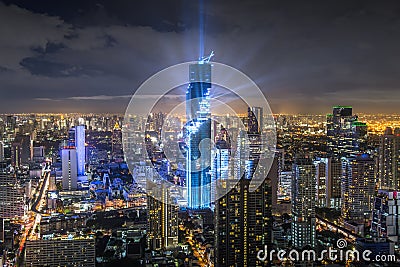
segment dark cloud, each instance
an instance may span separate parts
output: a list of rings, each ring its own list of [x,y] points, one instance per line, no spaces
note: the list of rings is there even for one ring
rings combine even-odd
[[[119,96],[129,95],[145,80],[156,72],[171,65],[196,59],[199,54],[199,1],[69,1],[6,1],[0,2],[0,83],[2,88],[1,111],[50,111],[63,110],[124,111],[127,99]],[[337,104],[351,104],[360,112],[382,112],[399,113],[399,94],[400,70],[398,66],[400,55],[400,3],[395,1],[264,1],[260,0],[240,1],[204,0],[204,38],[205,54],[214,49],[216,55],[214,60],[236,67],[251,77],[264,92],[274,112],[329,112],[330,106]]]
[[[65,48],[65,45],[61,43],[59,43],[47,42],[45,46],[46,47],[38,46],[32,47],[32,49],[33,51],[43,55],[44,54],[49,53],[53,53],[58,52],[64,48]]]

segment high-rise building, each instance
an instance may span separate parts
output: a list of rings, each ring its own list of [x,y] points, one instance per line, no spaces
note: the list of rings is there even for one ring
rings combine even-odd
[[[317,203],[316,203],[318,207],[324,207],[340,209],[341,207],[341,187],[342,169],[342,165],[341,161],[333,158],[321,158],[314,161],[316,168],[316,187]]]
[[[17,136],[16,136],[12,144],[11,149],[11,161],[13,166],[16,167],[21,167],[22,164],[28,164],[30,160],[31,149],[31,145],[30,136],[26,135],[19,135]]]
[[[263,128],[263,111],[262,107],[249,107],[248,110],[248,115],[249,113],[248,120],[248,126],[249,132],[257,132],[261,133]]]
[[[76,190],[77,188],[77,156],[76,149],[74,148],[65,148],[61,150],[62,170],[62,186],[63,190]]]
[[[342,165],[342,181],[341,185],[342,195],[342,218],[347,221],[352,221],[357,223],[361,223],[368,218],[371,213],[373,205],[376,182],[375,179],[375,161],[367,154],[363,154],[357,157],[343,158]]]
[[[353,151],[356,153],[364,153],[367,149],[367,140],[368,128],[367,123],[358,121],[354,121],[351,125],[352,137],[353,147]]]
[[[8,218],[21,217],[25,215],[27,208],[25,204],[25,192],[24,187],[20,185],[17,181],[16,174],[11,170],[13,169],[6,168],[5,164],[1,164],[0,169],[0,218]]]
[[[4,161],[4,144],[1,140],[0,143],[0,161]]]
[[[302,158],[298,157],[292,167],[292,220],[291,231],[293,246],[296,248],[304,248],[305,246],[316,247],[316,219],[315,215],[316,195],[316,169],[314,164],[310,158]]]
[[[14,132],[16,127],[16,117],[14,116],[9,115],[8,117],[7,115],[6,122],[6,126],[8,131],[10,132]]]
[[[291,199],[292,191],[292,172],[290,171],[281,171],[279,175],[278,194],[278,199],[281,201],[288,201]]]
[[[68,133],[68,137],[67,146],[70,147],[75,147],[76,145],[75,141],[76,135],[76,133],[75,128],[71,128]]]
[[[268,179],[270,180],[271,184],[271,204],[274,211],[276,211],[279,209],[278,204],[278,194],[279,174],[279,167],[280,169],[279,162],[279,152],[275,153],[275,156],[268,174]]]
[[[32,155],[31,157],[34,162],[40,163],[44,161],[45,157],[44,147],[42,146],[37,146],[39,147],[34,146],[32,150]]]
[[[77,175],[80,176],[86,175],[85,174],[85,126],[83,125],[79,125],[75,127],[75,144],[77,156]]]
[[[231,143],[229,135],[226,129],[222,125],[218,134],[216,134],[215,143],[215,159],[214,157],[212,172],[213,172],[212,179],[211,191],[212,199],[217,199],[217,190],[216,186],[222,186],[226,188],[228,182],[229,184],[229,179],[233,177],[233,163],[231,157]]]
[[[398,214],[400,210],[400,192],[396,191],[386,190],[379,190],[377,195],[374,200],[374,205],[372,214],[371,229],[371,234],[375,237],[379,237],[388,238],[389,240],[398,244],[399,240],[400,232],[400,219]]]
[[[333,109],[333,113],[327,115],[327,125],[328,149],[328,153],[330,156],[338,158],[345,157],[363,152],[366,148],[367,127],[366,123],[359,122],[357,116],[352,114],[352,107],[348,106],[335,106]]]
[[[398,128],[395,129],[394,134],[392,128],[387,127],[384,134],[381,136],[379,150],[379,188],[389,190],[400,190],[400,129]]]
[[[112,136],[112,159],[121,159],[121,161],[124,157],[122,143],[122,132],[120,127],[118,123],[116,122],[113,129]]]
[[[211,125],[210,102],[211,76],[211,63],[200,61],[189,66],[189,77],[190,83],[186,92],[186,112],[185,137],[187,146],[186,157],[186,181],[187,189],[188,207],[193,209],[208,208],[211,202]]]
[[[170,247],[176,247],[178,244],[178,215],[179,207],[171,203],[173,203],[168,189],[155,187],[154,190],[149,190],[150,193],[147,198],[148,208],[148,216],[147,233],[148,247],[153,250],[161,250]]]
[[[12,226],[11,221],[10,219],[0,218],[0,240],[2,245],[2,249],[11,251],[14,247],[14,230]]]
[[[227,194],[216,200],[215,215],[216,219],[215,232],[216,243],[215,262],[215,266],[264,266],[264,263],[257,259],[257,255],[258,251],[263,249],[265,245],[271,245],[272,241],[272,196],[271,177],[265,173],[265,179],[257,189],[253,190],[251,182],[261,154],[261,141],[259,127],[250,127],[248,124],[248,131],[247,135],[252,137],[247,139],[240,133],[237,143],[237,149],[235,159],[236,165],[235,176],[229,175],[226,183],[235,183],[232,189]],[[250,148],[249,154],[247,159],[243,158],[245,148]],[[249,109],[249,117],[253,116],[252,111]],[[242,162],[245,162],[244,166],[241,169]],[[241,174],[241,177],[234,177]]]
[[[272,241],[272,220],[271,189],[270,180],[266,179],[254,192],[250,192],[250,184],[251,180],[242,178],[234,187],[230,192],[216,201],[215,215],[216,217],[216,247],[215,260],[216,266],[263,266],[263,263],[258,260],[256,256],[259,250],[263,249],[264,245],[271,245]]]
[[[89,267],[95,266],[95,240],[92,238],[81,238],[77,239],[71,238],[62,238],[58,239],[27,240],[26,244],[25,261],[25,267],[54,266],[66,266]]]

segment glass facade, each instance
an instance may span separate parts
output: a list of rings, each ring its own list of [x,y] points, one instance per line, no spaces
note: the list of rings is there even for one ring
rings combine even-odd
[[[211,124],[210,101],[211,77],[211,64],[207,63],[198,63],[190,65],[189,72],[190,83],[187,89],[186,96],[186,117],[187,121],[185,127],[185,139],[188,146],[186,154],[186,179],[188,203],[188,207],[194,209],[206,208],[210,206],[211,200]]]

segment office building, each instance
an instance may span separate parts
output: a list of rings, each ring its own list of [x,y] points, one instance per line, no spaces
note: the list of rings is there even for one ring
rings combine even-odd
[[[248,125],[248,135],[253,136],[246,141],[243,134],[239,135],[237,143],[237,152],[235,158],[236,166],[235,175],[242,174],[239,180],[234,177],[228,175],[227,183],[235,183],[235,185],[227,194],[216,200],[215,213],[216,220],[215,231],[215,242],[216,246],[215,257],[215,266],[264,266],[264,263],[257,259],[257,253],[267,245],[272,245],[272,196],[271,177],[265,173],[265,179],[257,189],[251,188],[252,184],[253,175],[257,167],[259,158],[262,153],[259,128]],[[247,159],[243,158],[245,148],[250,148],[250,152]],[[252,111],[249,109],[249,117],[253,116]],[[237,166],[242,165],[243,161],[245,166]]]
[[[276,211],[279,209],[278,202],[278,194],[279,174],[279,153],[275,153],[275,156],[268,174],[268,179],[270,180],[271,184],[271,204],[274,211]]]
[[[32,161],[36,162],[37,163],[42,163],[45,159],[45,155],[44,146],[34,146],[32,150],[32,156],[31,154]]]
[[[0,161],[4,161],[5,157],[4,159],[4,144],[1,140],[0,143]]]
[[[298,157],[294,162],[292,172],[292,223],[291,227],[292,243],[294,247],[300,249],[309,246],[313,248],[316,246],[316,219],[315,215],[316,195],[316,168],[311,159]]]
[[[375,238],[357,238],[356,242],[355,243],[355,248],[360,254],[364,253],[365,250],[369,250],[369,252],[364,254],[365,256],[366,254],[369,259],[376,259],[378,255],[380,256],[384,255],[386,256],[390,255],[394,255],[394,243],[389,241],[385,238],[379,238],[373,237]],[[360,261],[363,262],[364,260],[368,265],[370,261],[365,261],[360,255]]]
[[[68,147],[72,147],[71,148],[76,146],[75,140],[76,136],[76,133],[75,128],[71,128],[68,133],[68,137],[67,144]]]
[[[345,157],[360,153],[365,151],[367,142],[367,127],[366,123],[360,122],[358,121],[358,117],[352,113],[352,107],[348,106],[335,106],[333,109],[333,113],[327,115],[327,127],[326,131],[328,139],[327,148],[328,146],[328,155],[336,158]]]
[[[85,126],[83,125],[79,125],[75,127],[75,144],[76,150],[77,156],[76,154],[77,160],[77,176],[81,176],[85,175],[85,148]]]
[[[30,136],[26,135],[17,135],[11,145],[11,160],[12,166],[16,167],[20,167],[29,163],[30,159],[31,151],[31,143]]]
[[[384,190],[379,190],[377,194],[374,199],[374,204],[372,213],[371,230],[371,236],[377,237],[386,238],[393,242],[398,244],[399,240],[400,232],[400,220],[399,216],[400,206],[400,192],[396,191]]]
[[[116,160],[117,159],[123,160],[124,157],[122,143],[122,131],[118,123],[116,121],[116,125],[115,123],[112,134],[112,149],[111,153],[112,155],[112,159]]]
[[[281,201],[288,201],[291,199],[292,189],[292,172],[290,171],[282,171],[279,176],[278,193],[278,200]]]
[[[14,247],[14,230],[12,226],[11,221],[10,219],[0,218],[0,239],[2,246],[3,250],[7,250],[11,251]]]
[[[316,189],[317,201],[316,205],[319,207],[325,207],[330,208],[341,209],[341,187],[342,169],[342,165],[341,161],[333,158],[321,158],[314,161],[314,163],[316,166]]]
[[[25,188],[17,182],[16,174],[9,169],[7,167],[6,169],[4,163],[0,168],[0,218],[8,218],[21,217],[25,215],[27,208],[25,204]]]
[[[368,141],[367,137],[368,133],[368,127],[367,123],[358,121],[353,121],[351,125],[352,139],[352,145],[354,153],[362,153],[366,152],[368,145],[367,141]]]
[[[61,150],[62,170],[62,186],[63,190],[76,190],[77,188],[77,156],[76,149],[74,148],[65,148]]]
[[[263,249],[264,245],[270,245],[272,242],[272,220],[271,189],[270,180],[266,179],[253,193],[249,189],[251,180],[247,179],[241,179],[229,193],[216,201],[215,215],[216,217],[216,249],[215,260],[216,266],[261,266],[261,262],[256,257],[258,251]]]
[[[387,127],[384,133],[380,138],[379,153],[379,188],[389,190],[399,190],[400,182],[400,128],[395,128],[394,133],[391,127]]]
[[[185,138],[187,146],[186,155],[186,181],[187,189],[188,207],[192,209],[210,208],[211,198],[211,125],[210,102],[211,76],[211,63],[200,61],[189,66],[189,77],[190,83],[186,92],[186,111]]]
[[[261,133],[263,128],[263,109],[260,107],[249,107],[248,110],[248,131],[251,132],[257,132]]]
[[[8,132],[15,132],[16,127],[16,123],[17,119],[15,116],[9,115],[8,115],[6,119],[6,128]]]
[[[223,126],[215,137],[215,157],[213,161],[212,175],[211,194],[213,200],[218,198],[217,191],[217,185],[221,191],[222,187],[229,191],[229,181],[233,176],[233,162],[231,158],[231,143],[230,138],[228,132]]]
[[[72,238],[44,239],[38,240],[26,240],[25,263],[26,267],[56,266],[66,266],[87,267],[91,267],[95,266],[95,240],[91,238],[84,238],[76,239]]]
[[[155,187],[149,190],[149,194],[147,198],[148,215],[147,234],[148,247],[153,250],[161,250],[167,248],[176,247],[178,244],[178,214],[179,208],[177,205],[171,204],[173,201],[170,196],[168,189]]]
[[[346,221],[352,221],[358,223],[363,223],[370,215],[373,207],[376,182],[375,181],[375,162],[367,153],[356,157],[344,158],[342,162],[342,171],[343,173],[341,186],[342,194],[342,219]]]

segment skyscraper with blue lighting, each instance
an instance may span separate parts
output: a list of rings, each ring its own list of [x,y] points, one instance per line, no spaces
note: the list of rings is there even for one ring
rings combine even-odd
[[[187,189],[188,207],[194,209],[205,208],[209,207],[211,200],[211,146],[211,124],[210,101],[211,77],[211,64],[202,60],[194,64],[191,64],[189,68],[189,75],[190,83],[186,92],[186,114],[187,122],[185,126],[185,136],[187,145],[186,158],[186,181]]]
[[[77,155],[77,172],[78,176],[82,176],[85,175],[85,126],[83,125],[77,125],[75,129],[75,143]]]

